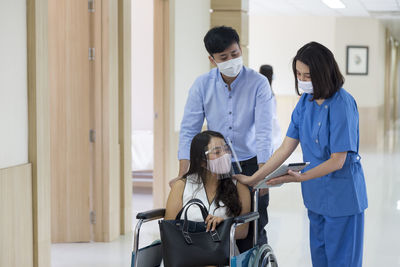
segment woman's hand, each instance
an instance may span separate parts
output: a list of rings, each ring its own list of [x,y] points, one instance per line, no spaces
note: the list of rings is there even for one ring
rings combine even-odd
[[[252,177],[251,176],[247,176],[242,174],[236,174],[238,175],[233,175],[233,178],[237,180],[243,184],[246,185],[253,186],[257,183],[254,182]]]
[[[289,170],[287,175],[285,175],[275,178],[271,179],[267,182],[265,183],[268,185],[276,185],[284,183],[296,182],[300,182],[304,181],[303,177],[302,177],[301,173],[297,172],[292,172],[294,171]]]
[[[215,227],[220,224],[224,219],[220,217],[209,214],[206,219],[205,221],[206,225],[207,223],[206,232],[210,231],[210,228],[212,232],[213,231],[217,228]]]

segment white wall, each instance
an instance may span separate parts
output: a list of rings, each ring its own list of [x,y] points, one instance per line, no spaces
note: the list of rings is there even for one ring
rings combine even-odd
[[[179,131],[182,118],[184,112],[184,108],[190,87],[198,76],[210,70],[210,66],[207,52],[204,46],[203,39],[210,26],[210,0],[175,0],[173,7],[174,16],[173,27],[174,36],[173,41],[173,65],[174,71],[170,72],[175,74],[173,79],[174,101],[174,119],[175,131]]]
[[[153,17],[153,1],[149,1],[133,0],[132,3],[132,130],[142,130],[153,131],[153,79],[154,75],[153,68]]]
[[[264,64],[272,65],[274,69],[274,80],[272,86],[276,95],[295,95],[294,82],[294,78],[292,70],[292,61],[298,49],[308,42],[315,41],[319,42],[326,46],[330,49],[334,49],[334,36],[335,20],[333,17],[275,16],[250,15],[249,20],[249,67],[258,71],[260,66]]]
[[[340,68],[345,78],[345,87],[356,99],[359,106],[366,106],[373,107],[383,105],[384,101],[384,86],[385,64],[385,28],[381,22],[375,19],[369,18],[336,18],[335,45],[335,55]],[[351,75],[346,75],[346,45],[360,45],[369,47],[369,64],[367,76]]]
[[[385,42],[385,28],[381,22],[372,18],[332,17],[319,17],[307,16],[303,17],[289,16],[276,16],[250,15],[249,30],[249,66],[257,70],[263,64],[271,64],[274,68],[275,79],[273,83],[273,89],[277,95],[295,95],[294,78],[291,68],[291,62],[297,51],[304,44],[311,41],[317,41],[328,47],[334,54],[342,73],[345,77],[344,87],[355,97],[359,106],[375,107],[383,104],[384,94]],[[346,45],[365,45],[369,47],[369,72],[367,76],[346,75]]]
[[[27,163],[28,159],[28,128],[27,105],[27,42],[26,37],[27,33],[26,20],[26,0],[16,0],[12,1],[0,1],[0,87],[0,168],[2,168]]]

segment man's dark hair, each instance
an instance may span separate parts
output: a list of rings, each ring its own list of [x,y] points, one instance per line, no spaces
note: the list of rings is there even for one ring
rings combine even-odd
[[[240,44],[240,39],[238,33],[233,28],[225,26],[220,26],[212,28],[208,31],[204,38],[204,42],[206,50],[207,50],[211,57],[212,55],[216,53],[221,53],[234,43]]]
[[[342,87],[344,80],[333,54],[328,48],[317,42],[310,42],[299,49],[292,63],[292,67],[295,78],[295,86],[297,94],[300,95],[298,87],[296,67],[296,61],[300,61],[309,67],[312,84],[314,92],[311,100],[318,99],[325,99],[329,98]]]

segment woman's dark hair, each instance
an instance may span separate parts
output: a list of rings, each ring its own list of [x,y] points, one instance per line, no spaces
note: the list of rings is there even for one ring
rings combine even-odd
[[[259,73],[263,75],[268,79],[271,89],[273,96],[274,94],[274,93],[272,89],[272,83],[273,71],[273,67],[270,65],[261,65],[259,71]]]
[[[197,174],[198,179],[197,182],[199,184],[203,183],[204,187],[206,183],[207,167],[207,159],[205,153],[208,149],[208,145],[212,137],[215,137],[224,139],[223,135],[218,132],[212,131],[205,131],[196,135],[193,139],[191,143],[190,154],[190,166],[188,172],[182,177],[186,178],[192,174]],[[238,194],[236,186],[230,178],[226,178],[218,181],[217,192],[216,191],[215,202],[218,209],[220,201],[226,205],[228,212],[227,216],[236,216],[240,214],[241,210],[241,205]]]
[[[309,67],[311,79],[314,91],[313,96],[311,100],[318,99],[325,99],[329,98],[342,87],[344,80],[333,54],[330,50],[321,44],[316,42],[310,42],[299,49],[292,63],[292,67],[295,78],[295,86],[297,94],[300,95],[298,87],[296,67],[296,62],[300,61]]]
[[[234,43],[240,44],[240,39],[238,33],[233,28],[225,26],[218,26],[220,27],[215,27],[209,30],[205,36],[204,39],[205,48],[211,56],[216,53],[221,53]]]
[[[261,65],[259,70],[260,74],[264,75],[268,80],[271,86],[272,83],[273,69],[274,68],[270,65]]]

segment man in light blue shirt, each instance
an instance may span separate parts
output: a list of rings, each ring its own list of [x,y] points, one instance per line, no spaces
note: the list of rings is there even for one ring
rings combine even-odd
[[[216,68],[198,77],[190,89],[181,126],[178,155],[179,163],[179,171],[178,178],[182,177],[188,170],[190,154],[190,145],[194,136],[201,131],[204,119],[207,120],[208,129],[219,132],[232,141],[232,145],[237,155],[243,174],[247,173],[250,175],[257,171],[259,166],[267,161],[272,154],[272,119],[273,95],[267,78],[253,70],[243,66],[239,37],[236,31],[229,27],[222,26],[211,29],[204,38],[204,42],[209,55],[209,60]],[[268,221],[267,209],[270,194],[267,193],[259,199],[259,210],[260,214],[259,225],[259,243],[266,243],[267,239],[264,228]],[[243,251],[252,247],[252,231],[249,231],[249,239],[238,242],[239,249]]]

